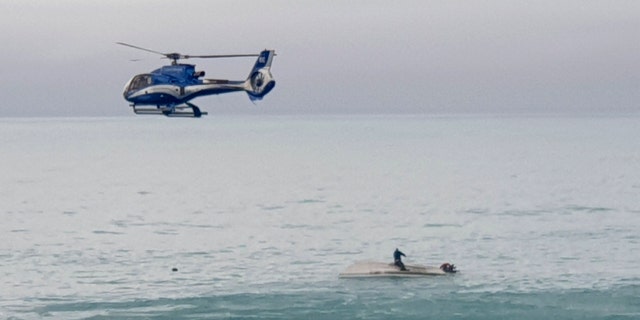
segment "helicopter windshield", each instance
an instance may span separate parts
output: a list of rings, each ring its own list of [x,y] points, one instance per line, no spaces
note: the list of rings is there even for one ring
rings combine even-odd
[[[153,80],[151,75],[149,74],[140,74],[142,75],[138,75],[131,79],[130,83],[125,90],[127,92],[136,91],[149,86],[153,84]]]

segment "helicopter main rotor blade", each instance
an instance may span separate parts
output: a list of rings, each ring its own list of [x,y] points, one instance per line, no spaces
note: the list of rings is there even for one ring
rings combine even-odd
[[[192,58],[224,58],[243,57],[256,57],[260,55],[258,54],[234,54],[230,55],[184,55],[181,57],[185,59]]]
[[[125,43],[120,42],[116,42],[116,44],[118,44],[129,47],[145,51],[161,55],[166,56],[168,56],[168,54],[152,50],[140,47]]]
[[[168,59],[173,60],[173,64],[176,64],[179,59],[200,58],[223,58],[244,57],[256,57],[260,54],[242,54],[220,55],[185,55],[178,53],[165,53],[133,45],[121,42],[115,42],[117,44],[137,49],[156,54],[161,55]]]

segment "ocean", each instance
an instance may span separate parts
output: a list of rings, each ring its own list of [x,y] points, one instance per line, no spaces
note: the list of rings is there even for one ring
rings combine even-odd
[[[640,116],[563,116],[239,116],[211,114],[203,119],[172,119],[156,117],[88,118],[0,118],[0,319],[640,319]],[[431,265],[455,263],[460,273],[438,277],[343,279],[337,275],[357,260],[391,261],[395,247],[406,253],[405,263]]]

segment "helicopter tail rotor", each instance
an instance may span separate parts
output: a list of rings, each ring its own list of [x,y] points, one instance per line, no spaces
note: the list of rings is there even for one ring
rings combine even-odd
[[[245,90],[252,101],[260,100],[270,92],[275,86],[275,81],[270,71],[273,58],[275,55],[275,50],[264,50],[259,55],[245,83]]]

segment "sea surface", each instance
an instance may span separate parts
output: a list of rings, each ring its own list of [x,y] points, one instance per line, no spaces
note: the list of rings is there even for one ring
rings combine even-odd
[[[211,114],[203,119],[170,119],[161,117],[0,119],[0,319],[640,319],[640,116],[615,117],[519,116],[220,116]],[[405,263],[431,265],[456,263],[459,274],[424,278],[339,279],[338,274],[356,260],[391,261],[396,246],[406,254]]]

